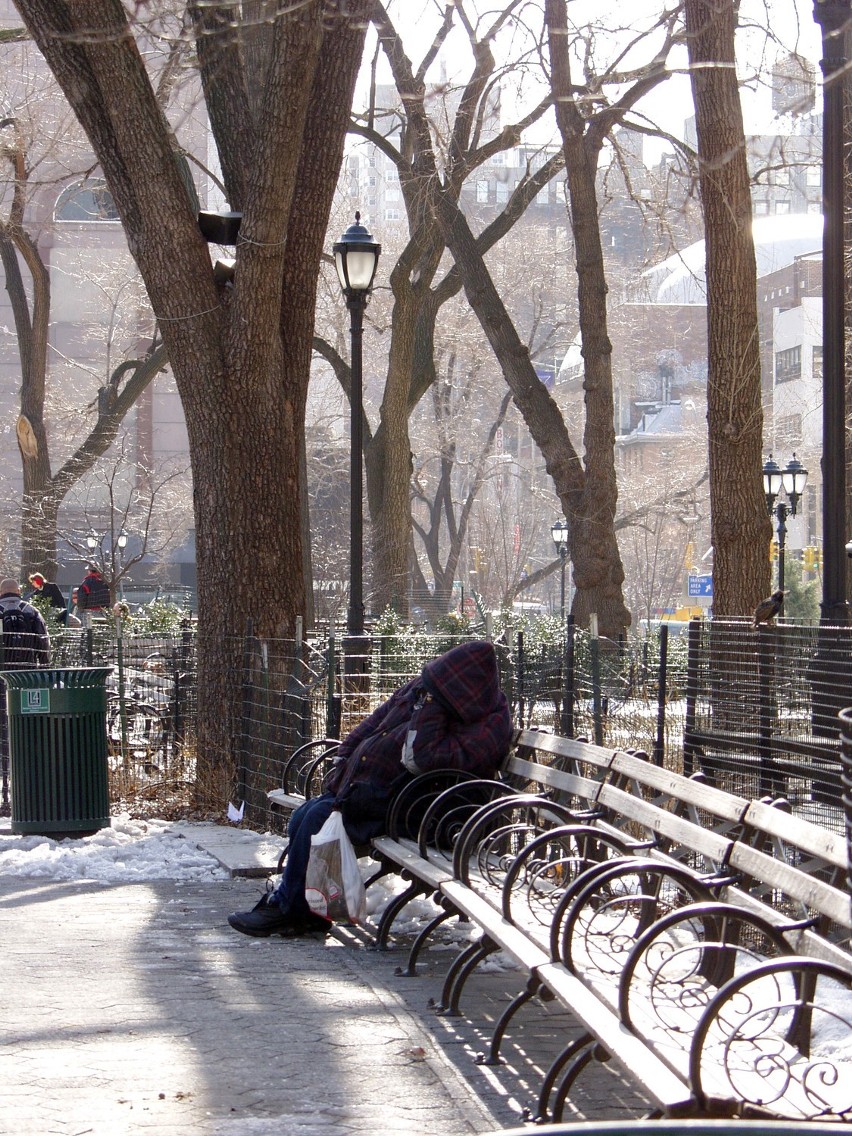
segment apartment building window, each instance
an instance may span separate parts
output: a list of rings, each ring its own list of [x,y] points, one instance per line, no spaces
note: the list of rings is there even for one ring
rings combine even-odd
[[[769,204],[768,200],[763,199],[759,200],[755,200],[753,204],[753,211],[755,216],[761,216],[768,215],[769,211]]]
[[[815,345],[812,349],[812,378],[821,380],[823,377],[823,349],[822,345]]]
[[[776,384],[794,380],[801,377],[801,344],[775,353],[775,378]]]
[[[476,184],[476,199],[477,203],[487,203],[489,199],[489,185],[487,180],[479,180]]]
[[[787,200],[780,200],[775,203],[775,211],[776,215],[788,215],[791,211],[791,203]]]
[[[806,168],[806,185],[809,187],[820,187],[822,184],[822,174],[821,167],[817,165],[811,165]]]

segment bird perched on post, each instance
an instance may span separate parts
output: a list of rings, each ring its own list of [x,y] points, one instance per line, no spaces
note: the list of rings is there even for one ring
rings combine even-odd
[[[752,626],[755,628],[764,623],[768,624],[772,622],[779,613],[783,605],[784,597],[784,592],[780,590],[776,590],[771,596],[761,601],[757,606],[754,613],[754,621]]]

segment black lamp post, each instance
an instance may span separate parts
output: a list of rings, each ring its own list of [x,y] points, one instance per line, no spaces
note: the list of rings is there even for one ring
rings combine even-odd
[[[363,484],[362,459],[363,444],[362,425],[362,346],[363,316],[373,284],[381,248],[360,221],[360,214],[356,212],[355,221],[333,247],[337,272],[351,318],[350,465],[351,494],[350,499],[350,582],[347,630],[348,636],[362,636],[364,629],[363,576],[363,527],[362,506]]]
[[[821,608],[821,623],[848,623],[849,611],[846,601],[845,512],[846,481],[845,446],[844,254],[843,191],[844,168],[843,147],[843,74],[847,61],[845,48],[846,26],[850,19],[852,0],[814,0],[814,19],[821,28],[823,57],[820,64],[823,75],[823,211],[824,217],[822,277],[823,289],[823,593]]]
[[[783,592],[785,585],[785,551],[787,527],[786,522],[788,516],[796,516],[799,502],[807,484],[808,472],[796,458],[795,453],[785,469],[781,470],[770,454],[769,458],[763,467],[763,484],[768,510],[777,520],[778,547],[779,551],[778,589]],[[783,488],[789,503],[775,500]]]
[[[552,525],[551,532],[556,550],[560,558],[561,564],[560,609],[562,622],[564,623],[566,612],[565,591],[566,569],[569,553],[568,543],[569,539],[569,529],[566,520],[559,520]]]

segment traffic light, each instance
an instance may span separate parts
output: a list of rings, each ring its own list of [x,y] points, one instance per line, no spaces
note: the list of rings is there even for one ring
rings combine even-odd
[[[774,563],[777,562],[779,554],[779,545],[777,540],[773,540],[770,542],[769,555],[770,562]]]
[[[803,570],[808,573],[814,573],[816,566],[816,548],[813,546],[806,546],[803,550]]]

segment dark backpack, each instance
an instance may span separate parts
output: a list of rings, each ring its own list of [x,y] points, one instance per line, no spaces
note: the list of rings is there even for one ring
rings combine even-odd
[[[2,615],[2,648],[0,648],[0,663],[5,669],[20,666],[32,666],[36,658],[36,649],[38,645],[38,635],[32,619],[19,605],[10,607],[0,607]]]

